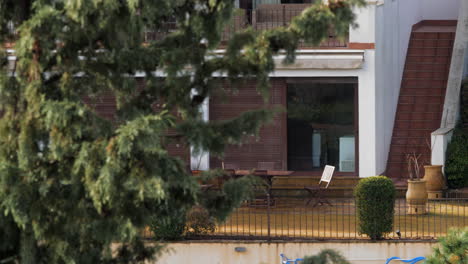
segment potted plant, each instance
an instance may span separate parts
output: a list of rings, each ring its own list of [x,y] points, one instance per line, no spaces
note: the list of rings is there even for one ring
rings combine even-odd
[[[426,180],[422,179],[421,176],[420,164],[419,160],[421,156],[414,153],[410,154],[406,155],[409,180],[408,178],[408,188],[406,193],[407,211],[408,214],[426,214],[426,207],[428,196],[426,186]]]
[[[431,165],[430,166],[431,161],[426,163],[429,164],[424,166],[425,173],[423,178],[426,182],[426,186],[428,194],[428,199],[433,199],[442,198],[443,194],[443,190],[446,188],[445,179],[442,170],[443,165]],[[428,141],[427,144],[432,155],[432,153],[433,145],[432,147]]]
[[[443,191],[445,188],[445,183],[444,176],[442,172],[442,165],[425,165],[424,167],[425,173],[423,178],[426,182],[426,186],[428,194],[428,198],[431,199],[435,199],[442,198],[443,196]]]

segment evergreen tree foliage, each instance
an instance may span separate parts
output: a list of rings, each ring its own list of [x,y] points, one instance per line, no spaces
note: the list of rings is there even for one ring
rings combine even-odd
[[[26,263],[140,263],[154,255],[155,248],[145,247],[139,233],[155,218],[166,219],[178,211],[186,211],[195,204],[202,203],[212,215],[221,220],[243,200],[249,185],[247,178],[232,181],[214,196],[202,199],[198,184],[187,171],[184,162],[168,153],[166,145],[180,139],[199,150],[207,150],[214,155],[221,155],[226,145],[241,142],[245,134],[257,133],[262,124],[270,120],[274,113],[268,109],[249,111],[231,120],[220,122],[203,122],[198,109],[205,98],[220,88],[214,74],[224,74],[232,83],[249,76],[258,79],[258,90],[268,97],[268,75],[274,70],[273,55],[284,49],[287,63],[294,61],[294,51],[301,38],[315,45],[327,38],[330,24],[341,35],[354,23],[353,6],[363,6],[364,0],[330,0],[328,4],[316,4],[297,17],[289,26],[259,33],[249,29],[235,34],[229,42],[224,54],[213,53],[220,43],[222,31],[234,12],[234,0],[0,0],[0,42],[15,40],[15,68],[8,68],[7,51],[0,48],[0,234],[11,239],[11,243],[0,242],[0,261],[11,259]],[[86,97],[94,99],[109,91],[115,95],[118,109],[115,120],[104,120],[82,99]],[[170,19],[176,21],[176,30],[161,39],[144,43],[143,32],[147,29],[159,29]],[[144,88],[138,88],[133,76],[138,73],[146,75]],[[154,111],[154,102],[160,102],[159,112]],[[13,35],[12,24],[17,29],[17,35]]]
[[[433,249],[433,254],[427,259],[426,264],[464,264],[468,263],[468,227],[464,227],[459,229],[455,228],[450,229],[446,237],[439,238],[439,245]]]
[[[446,154],[446,162],[444,171],[447,178],[447,183],[450,188],[462,188],[468,186],[468,130],[463,129],[460,124],[454,129],[453,135],[451,140],[448,144]]]
[[[304,259],[303,263],[306,264],[349,264],[349,263],[338,251],[330,249],[325,249],[321,251],[316,255],[310,256],[306,256]]]

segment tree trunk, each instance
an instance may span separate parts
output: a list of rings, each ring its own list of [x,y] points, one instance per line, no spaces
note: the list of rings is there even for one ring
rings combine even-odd
[[[33,233],[32,227],[29,223],[21,233],[20,250],[20,263],[23,264],[36,264],[37,262],[37,249],[36,240]]]

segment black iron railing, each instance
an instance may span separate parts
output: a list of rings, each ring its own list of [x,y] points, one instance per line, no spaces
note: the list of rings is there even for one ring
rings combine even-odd
[[[332,206],[322,205],[313,207],[304,205],[302,200],[279,200],[275,206],[269,207],[265,204],[266,208],[247,206],[237,209],[227,221],[219,225],[216,231],[212,236],[239,238],[250,238],[261,237],[269,239],[369,239],[366,235],[360,234],[358,230],[359,220],[357,216],[355,203],[353,199],[336,199],[331,201]],[[463,227],[468,225],[468,199],[437,199],[428,201],[424,206],[424,211],[417,213],[411,210],[413,205],[404,199],[398,199],[395,204],[393,232],[387,234],[386,238],[395,239],[435,239],[446,234],[450,227]]]
[[[283,26],[289,25],[293,18],[301,13],[305,7],[302,5],[267,5],[267,7],[251,10],[239,9],[233,17],[230,23],[224,29],[222,37],[222,41],[225,42],[229,40],[234,33],[241,31],[249,27],[259,31],[272,29]],[[160,40],[170,33],[177,29],[177,25],[175,21],[167,22],[156,30],[148,30],[145,34],[145,40],[148,41]],[[332,29],[330,29],[328,38],[321,43],[318,47],[327,48],[347,47],[347,39],[340,39],[334,34]],[[310,47],[312,46],[302,42],[301,47]]]
[[[271,203],[257,203],[250,201],[245,203],[243,207],[236,209],[226,221],[217,225],[215,232],[191,238],[195,239],[239,239],[243,240],[254,239],[277,240],[339,239],[344,240],[369,239],[366,235],[360,234],[358,229],[359,221],[356,212],[356,207],[354,199],[329,199],[332,206],[326,205],[318,205],[314,207],[310,204],[306,206],[304,199],[277,199]],[[395,240],[403,239],[418,240],[431,240],[446,235],[450,227],[464,227],[468,225],[468,198],[452,198],[450,199],[438,199],[430,200],[423,206],[424,210],[414,214],[414,202],[409,202],[404,199],[397,199],[395,203],[395,210],[393,222],[393,231],[387,234],[384,238]],[[147,231],[146,236],[151,237],[151,233]]]

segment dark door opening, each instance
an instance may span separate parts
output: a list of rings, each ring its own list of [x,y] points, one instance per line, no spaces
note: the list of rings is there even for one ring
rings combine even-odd
[[[357,126],[356,122],[357,118],[357,103],[355,83],[337,82],[329,81],[325,82],[315,81],[305,82],[289,83],[287,89],[287,121],[288,169],[296,171],[307,171],[322,170],[325,165],[335,166],[337,172],[356,172],[357,150],[356,146]]]

